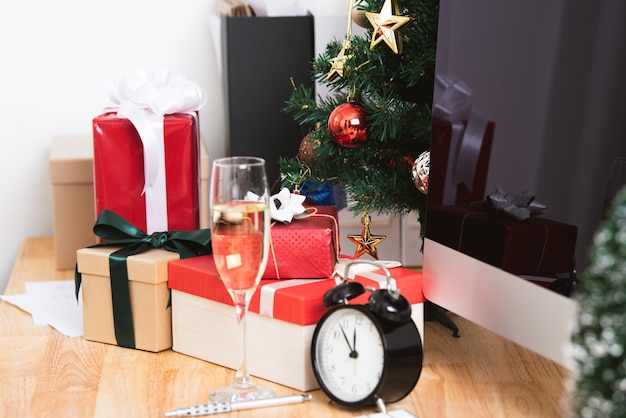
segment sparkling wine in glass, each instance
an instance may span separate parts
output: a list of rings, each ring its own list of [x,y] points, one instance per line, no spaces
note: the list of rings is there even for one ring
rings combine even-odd
[[[254,384],[247,370],[246,347],[246,330],[245,319],[249,302],[258,285],[266,266],[269,246],[269,195],[264,160],[256,157],[230,157],[215,160],[212,167],[210,195],[212,250],[217,270],[235,305],[239,342],[239,366],[234,380],[231,385],[210,393],[211,399],[215,402],[234,402],[273,397],[274,393],[270,390],[261,388]]]

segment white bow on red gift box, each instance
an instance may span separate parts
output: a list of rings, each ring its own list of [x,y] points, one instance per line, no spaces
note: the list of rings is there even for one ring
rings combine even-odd
[[[145,182],[143,191],[146,197],[146,220],[148,233],[168,230],[166,177],[165,172],[164,131],[163,123],[165,115],[177,113],[189,113],[196,116],[195,112],[203,106],[206,100],[206,96],[201,87],[184,76],[164,70],[156,72],[137,70],[113,85],[109,93],[110,98],[117,107],[117,117],[129,119],[136,129],[142,142],[144,154],[144,172]]]
[[[307,209],[302,205],[306,199],[306,196],[291,193],[287,188],[282,188],[280,192],[270,197],[270,214],[272,219],[284,223],[290,223],[296,215],[301,215],[305,213]]]

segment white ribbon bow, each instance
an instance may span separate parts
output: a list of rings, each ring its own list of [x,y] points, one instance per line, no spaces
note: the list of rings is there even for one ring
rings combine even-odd
[[[465,183],[471,192],[476,170],[477,162],[487,125],[487,121],[473,108],[470,100],[473,92],[464,82],[452,76],[437,74],[435,79],[433,109],[433,116],[453,122],[453,136],[451,140],[444,193],[444,204],[455,204],[457,184]],[[464,131],[460,129],[454,129],[454,123],[467,121]]]
[[[302,205],[307,197],[303,195],[293,194],[286,188],[282,188],[280,192],[270,197],[270,214],[271,218],[279,222],[290,224],[294,217],[295,216],[300,215],[306,212],[306,208]]]
[[[109,97],[118,106],[117,117],[127,118],[135,127],[142,141],[144,153],[144,174],[145,182],[143,192],[146,196],[146,207],[147,233],[168,230],[165,168],[164,135],[163,121],[166,114],[194,112],[203,106],[206,100],[206,96],[200,86],[181,75],[170,73],[166,70],[154,72],[138,69],[111,87]]]

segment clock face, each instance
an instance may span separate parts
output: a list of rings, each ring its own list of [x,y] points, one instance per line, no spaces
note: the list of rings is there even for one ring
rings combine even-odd
[[[334,400],[346,405],[355,405],[369,399],[380,386],[385,364],[385,354],[383,341],[380,330],[370,317],[368,313],[357,305],[351,306],[345,305],[330,311],[320,322],[313,339],[313,358],[315,371],[319,382],[326,393]]]

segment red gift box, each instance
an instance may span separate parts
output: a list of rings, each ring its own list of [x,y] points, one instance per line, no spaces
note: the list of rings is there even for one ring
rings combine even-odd
[[[325,293],[337,284],[335,279],[292,279],[288,280],[262,279],[249,304],[250,312],[300,325],[316,324],[327,309],[323,306],[322,299]],[[173,289],[225,304],[234,305],[219,276],[213,261],[213,256],[209,255],[174,261],[169,264],[168,286]],[[400,289],[403,296],[413,305],[424,301],[422,291],[422,273],[404,268],[394,268],[390,272],[396,286]],[[386,288],[386,277],[381,269],[357,273],[354,279],[364,285],[379,288]],[[369,297],[368,292],[350,301],[351,304],[366,304]]]
[[[250,303],[247,317],[246,338],[248,345],[248,367],[252,375],[303,391],[313,390],[319,387],[313,371],[310,353],[312,337],[318,321],[326,310],[323,305],[323,295],[336,284],[335,279],[306,279],[275,280],[262,280]],[[169,263],[168,285],[171,289],[173,350],[191,356],[234,369],[240,366],[236,348],[238,344],[235,314],[231,299],[218,276],[212,256],[204,256]],[[412,318],[423,336],[423,302],[421,273],[405,269],[395,268],[390,271],[402,293],[412,304]],[[380,270],[357,273],[357,280],[368,286],[378,287],[382,283],[386,286],[386,278]],[[354,300],[350,303],[365,303],[368,297],[367,293]]]
[[[165,214],[147,203],[148,188],[144,191],[145,182],[144,167],[144,147],[137,130],[128,119],[117,117],[115,112],[107,112],[93,119],[94,173],[95,203],[96,216],[104,209],[108,209],[123,217],[140,229],[148,233],[167,230],[194,230],[199,228],[199,141],[196,114],[173,114],[164,116],[163,129],[164,164],[165,174]],[[159,220],[158,226],[154,228],[149,225],[148,217]]]
[[[338,215],[337,208],[333,206],[318,206],[313,213],[303,218],[294,219],[290,224],[274,223],[271,228],[271,239],[270,252],[266,269],[262,277],[264,279],[312,279],[327,278],[332,275],[339,254],[338,221]]]
[[[540,217],[534,217],[521,221],[488,211],[480,205],[452,205],[448,206],[429,206],[426,225],[426,237],[487,263],[514,274],[539,275],[570,272],[573,267],[577,230],[575,226]]]

